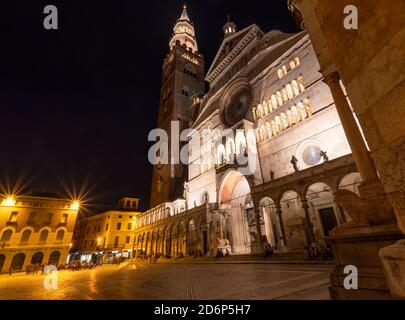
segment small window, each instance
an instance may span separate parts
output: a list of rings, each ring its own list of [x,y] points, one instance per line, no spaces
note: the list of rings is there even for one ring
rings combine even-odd
[[[106,226],[105,231],[108,231],[109,225],[107,222]]]
[[[101,230],[101,226],[99,224],[98,228],[98,232],[102,231]]]
[[[117,230],[121,230],[121,223],[117,223]]]
[[[119,236],[116,236],[114,240],[114,247],[118,247],[119,243]]]
[[[36,212],[31,212],[28,219],[27,223],[30,223],[31,224],[35,222],[37,214]]]
[[[131,230],[132,228],[132,223],[128,223],[128,230]]]
[[[56,239],[58,241],[63,241],[65,233],[65,232],[64,230],[60,230],[57,232]]]
[[[46,224],[51,224],[52,222],[52,218],[53,214],[52,213],[48,213],[47,217]]]
[[[32,234],[31,230],[25,230],[22,235],[21,240],[22,243],[25,243],[29,242],[30,236],[31,238],[31,232]]]
[[[4,231],[1,238],[1,242],[6,242],[10,241],[11,237],[13,233],[13,231],[11,230],[8,230]]]
[[[39,242],[40,241],[41,242],[46,242],[48,238],[49,232],[48,230],[43,230],[40,234]]]
[[[15,212],[15,211],[11,213],[9,220],[9,222],[16,222],[17,220],[18,212]]]
[[[118,218],[121,219],[122,219],[122,215],[119,215]]]
[[[63,214],[63,216],[61,222],[62,223],[64,224],[67,223],[68,218],[68,214]]]
[[[126,236],[126,244],[129,244],[130,242],[130,236]]]

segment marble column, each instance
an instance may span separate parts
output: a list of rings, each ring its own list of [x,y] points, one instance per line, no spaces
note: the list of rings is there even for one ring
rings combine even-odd
[[[302,204],[302,208],[304,209],[305,215],[305,226],[307,241],[308,245],[311,245],[314,241],[315,243],[315,239],[313,231],[312,224],[310,217],[309,210],[309,206],[307,200],[304,198],[305,199],[301,200]]]
[[[284,225],[283,217],[283,213],[280,205],[277,205],[276,208],[276,214],[278,215],[279,219],[282,236],[282,240],[285,246],[287,246],[288,242],[287,243],[287,238]]]
[[[351,108],[340,84],[340,74],[336,71],[324,76],[324,81],[329,87],[331,91],[336,107],[338,113],[350,147],[351,147],[352,153],[360,174],[364,182],[372,182],[379,179],[377,173],[374,163],[371,158],[359,128],[355,119]]]

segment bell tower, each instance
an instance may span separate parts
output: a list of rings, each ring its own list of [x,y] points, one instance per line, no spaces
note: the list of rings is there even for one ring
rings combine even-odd
[[[169,43],[169,52],[163,63],[160,100],[158,123],[157,127],[166,131],[169,138],[169,163],[170,161],[171,149],[170,145],[172,139],[178,139],[178,137],[172,137],[171,128],[172,121],[178,121],[179,125],[179,133],[188,128],[192,117],[192,95],[196,92],[204,92],[205,88],[204,79],[204,61],[203,56],[199,53],[193,24],[189,18],[186,5],[184,4],[182,14],[175,24],[173,30],[173,34]],[[152,180],[151,197],[151,208],[163,203],[175,201],[183,196],[184,188],[184,183],[188,178],[188,169],[186,165],[182,164],[159,164],[154,167]],[[180,142],[180,151],[184,144]]]

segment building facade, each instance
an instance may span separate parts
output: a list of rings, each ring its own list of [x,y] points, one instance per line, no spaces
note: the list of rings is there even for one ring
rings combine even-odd
[[[168,202],[140,215],[135,233],[137,249],[158,252],[168,256],[203,254],[214,255],[218,247],[228,247],[230,254],[253,254],[262,252],[264,242],[269,242],[278,250],[300,250],[314,242],[325,245],[325,238],[333,228],[351,219],[335,201],[333,193],[339,189],[347,189],[356,193],[358,185],[361,181],[340,121],[331,92],[325,83],[311,42],[307,33],[288,34],[275,30],[265,33],[256,24],[237,31],[235,23],[228,21],[224,28],[224,39],[205,79],[211,86],[206,94],[195,93],[189,103],[192,113],[190,141],[199,141],[197,148],[190,142],[188,172],[188,180],[183,190],[184,211],[170,210],[174,203]]]
[[[64,264],[70,249],[73,232],[79,208],[79,203],[65,199],[57,195],[50,195],[46,194],[38,195],[31,194],[12,197],[12,196],[2,199],[0,207],[0,272],[19,271],[24,270],[29,263],[55,265]]]
[[[119,201],[118,207],[114,209],[94,215],[80,219],[76,225],[74,241],[74,254],[72,254],[70,259],[80,259],[82,262],[101,261],[107,262],[116,256],[127,258],[131,257],[133,252],[135,223],[138,215],[140,214],[139,209],[139,198],[124,198]]]

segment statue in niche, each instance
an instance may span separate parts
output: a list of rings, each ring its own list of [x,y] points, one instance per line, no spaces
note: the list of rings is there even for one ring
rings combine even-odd
[[[324,160],[324,162],[328,162],[329,160],[329,158],[326,151],[321,151],[320,154],[321,156]]]
[[[159,175],[157,182],[157,188],[158,194],[161,194],[162,188],[164,181],[162,177],[160,176]]]
[[[187,199],[189,192],[189,185],[187,181],[184,181],[184,190],[183,195],[184,199]]]
[[[275,178],[275,174],[273,170],[271,170],[270,173],[270,179],[272,182]]]
[[[294,172],[299,172],[298,164],[298,160],[293,154],[291,161],[290,161],[293,166],[294,170],[296,171]]]

